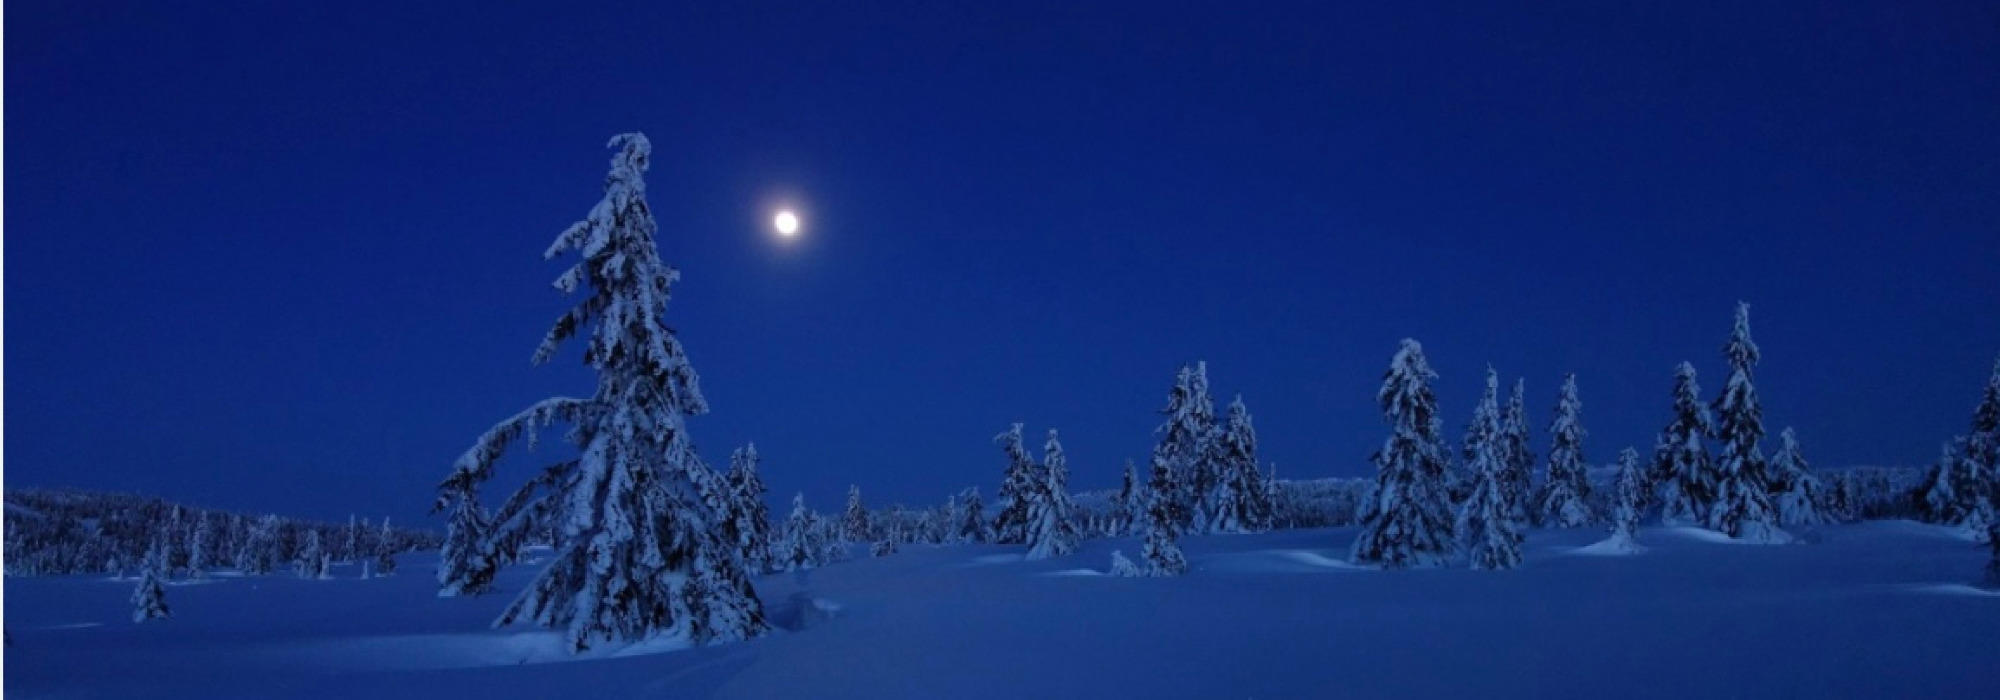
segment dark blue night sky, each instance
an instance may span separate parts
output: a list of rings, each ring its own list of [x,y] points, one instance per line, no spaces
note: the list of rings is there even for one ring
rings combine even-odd
[[[1062,429],[1078,489],[1111,486],[1124,458],[1143,461],[1176,366],[1206,358],[1219,401],[1241,391],[1256,416],[1264,454],[1286,477],[1361,476],[1384,431],[1372,395],[1398,338],[1416,336],[1431,354],[1453,439],[1470,412],[1484,364],[1527,379],[1539,444],[1562,372],[1579,373],[1593,461],[1650,441],[1667,416],[1671,367],[1692,359],[1712,397],[1734,301],[1752,302],[1767,421],[1796,427],[1815,465],[1926,462],[1967,420],[2000,341],[2000,7],[1990,3],[1586,3],[1379,9],[1142,3],[1105,7],[825,3],[753,10],[740,3],[643,3],[603,10],[544,3],[87,3],[9,2],[6,13],[6,485],[140,490],[207,505],[341,518],[351,511],[418,520],[451,460],[491,423],[544,396],[590,391],[574,349],[545,368],[527,362],[548,324],[566,305],[540,252],[597,200],[613,132],[644,130],[657,146],[650,186],[664,255],[685,273],[670,310],[715,410],[692,426],[711,462],[746,439],[758,442],[775,502],[798,490],[825,509],[853,482],[875,503],[933,504],[966,485],[992,493],[1002,463],[989,438],[1012,421]],[[765,223],[781,200],[803,208],[807,237],[783,246]]]

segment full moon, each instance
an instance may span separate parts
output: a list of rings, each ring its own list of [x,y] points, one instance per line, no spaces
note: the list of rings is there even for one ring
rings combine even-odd
[[[795,236],[799,229],[800,221],[796,214],[788,209],[777,212],[773,220],[773,225],[777,233],[782,236],[789,237]]]

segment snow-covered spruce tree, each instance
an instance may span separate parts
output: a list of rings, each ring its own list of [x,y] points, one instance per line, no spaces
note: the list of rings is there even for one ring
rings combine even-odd
[[[164,554],[162,576],[169,578],[174,578],[186,563],[187,542],[189,535],[184,518],[183,506],[175,505],[169,511],[165,526]]]
[[[776,552],[777,565],[785,571],[795,571],[814,568],[820,564],[820,553],[823,548],[817,540],[817,530],[812,512],[805,506],[802,493],[797,493],[793,501],[793,508],[780,532],[779,545]]]
[[[1181,477],[1186,514],[1183,523],[1184,531],[1206,533],[1222,506],[1216,499],[1219,483],[1225,479],[1218,442],[1220,430],[1208,381],[1205,361],[1197,361],[1190,379],[1189,390],[1189,413],[1197,427],[1197,442],[1186,472]]]
[[[1574,374],[1568,374],[1560,390],[1555,416],[1550,428],[1551,438],[1546,480],[1542,488],[1537,509],[1543,523],[1568,529],[1585,525],[1593,519],[1590,507],[1590,484],[1582,447],[1586,432],[1580,422],[1581,403]]]
[[[1020,423],[1013,423],[1008,430],[995,436],[994,441],[1000,445],[1007,463],[996,505],[998,509],[992,527],[992,541],[1002,544],[1018,544],[1026,542],[1026,531],[1035,494],[1041,490],[1044,477],[1027,452]]]
[[[1715,436],[1721,447],[1715,463],[1716,501],[1708,511],[1704,524],[1709,528],[1742,539],[1761,542],[1784,538],[1776,524],[1777,515],[1770,499],[1770,481],[1760,443],[1765,434],[1760,407],[1752,376],[1753,368],[1760,358],[1760,353],[1750,334],[1748,303],[1738,303],[1732,335],[1723,352],[1732,370],[1714,404],[1716,417]]]
[[[1809,465],[1801,453],[1794,430],[1788,426],[1780,432],[1780,448],[1770,459],[1772,497],[1781,525],[1817,525],[1830,521],[1822,511],[1828,500],[1825,489],[1817,477],[1811,473]]]
[[[731,456],[731,466],[726,480],[732,496],[731,516],[734,521],[739,553],[746,568],[752,572],[772,571],[771,525],[768,508],[763,499],[767,489],[758,473],[759,457],[754,442],[734,451]]]
[[[270,573],[277,564],[279,558],[276,551],[277,543],[278,520],[276,516],[266,514],[250,525],[237,556],[237,567],[248,575],[261,575]]]
[[[959,520],[954,529],[953,537],[956,541],[968,543],[985,543],[992,539],[991,530],[986,519],[983,504],[979,490],[976,486],[965,490],[960,498],[961,507],[958,514]]]
[[[961,520],[962,515],[957,493],[947,495],[944,503],[930,520],[927,532],[927,541],[933,544],[942,545],[956,541],[955,530]]]
[[[1129,458],[1125,463],[1120,490],[1112,497],[1104,530],[1104,535],[1114,537],[1127,535],[1134,531],[1137,521],[1138,506],[1136,502],[1138,485],[1135,466]]]
[[[1351,559],[1356,563],[1393,568],[1440,565],[1454,554],[1454,518],[1444,492],[1444,457],[1439,436],[1439,419],[1430,383],[1437,376],[1427,363],[1419,342],[1405,338],[1393,358],[1378,394],[1378,403],[1392,432],[1372,458],[1378,469],[1376,489],[1371,501],[1364,504],[1361,531],[1353,544]]]
[[[1715,497],[1715,484],[1712,463],[1704,440],[1714,427],[1706,407],[1699,398],[1700,390],[1695,370],[1689,362],[1682,362],[1676,367],[1673,394],[1674,416],[1664,428],[1657,439],[1651,468],[1652,478],[1657,485],[1663,523],[1670,525],[1700,522]]]
[[[376,540],[375,553],[375,575],[379,577],[393,575],[396,568],[396,561],[397,547],[395,541],[395,533],[391,528],[389,518],[385,516],[382,522],[380,534]]]
[[[1981,488],[1985,506],[2000,506],[2000,359],[1996,359],[1994,367],[1984,388],[1982,398],[1975,411],[1962,455],[1966,462],[1966,477]]]
[[[1145,520],[1141,554],[1145,564],[1144,572],[1149,576],[1178,576],[1186,571],[1188,564],[1177,543],[1179,529],[1177,507],[1168,495],[1180,492],[1175,473],[1164,461],[1156,459],[1153,463],[1151,477],[1144,495]]]
[[[167,553],[164,538],[156,537],[154,545],[150,549],[142,566],[138,583],[130,599],[134,606],[133,619],[135,623],[141,623],[154,619],[165,619],[171,616],[166,602],[163,582]]]
[[[1205,392],[1205,363],[1200,363],[1201,371],[1194,366],[1183,366],[1178,373],[1166,407],[1160,412],[1167,417],[1156,431],[1160,438],[1152,453],[1151,462],[1154,467],[1164,466],[1174,474],[1170,491],[1154,491],[1152,497],[1169,512],[1176,536],[1191,529],[1197,519],[1193,513],[1201,499],[1195,490],[1197,478],[1212,458],[1211,441],[1214,421],[1212,405]]]
[[[1504,447],[1505,465],[1503,484],[1516,520],[1522,522],[1532,522],[1536,515],[1528,502],[1533,493],[1531,477],[1536,458],[1530,447],[1530,425],[1525,404],[1525,380],[1518,377],[1501,419],[1500,440]]]
[[[1484,390],[1466,427],[1460,450],[1461,459],[1454,464],[1446,464],[1446,496],[1455,507],[1468,500],[1479,478],[1470,466],[1477,456],[1487,449],[1488,443],[1498,443],[1502,438],[1498,432],[1502,422],[1499,408],[1497,372],[1489,363],[1487,367]]]
[[[1522,535],[1509,501],[1507,479],[1507,447],[1504,440],[1486,440],[1478,443],[1478,448],[1466,461],[1466,471],[1472,480],[1468,497],[1460,509],[1456,523],[1457,531],[1468,545],[1468,562],[1473,569],[1491,570],[1516,568],[1521,562]],[[1502,429],[1494,406],[1482,406],[1474,415],[1487,425],[1476,426],[1474,430],[1497,433]],[[1489,373],[1489,382],[1495,381],[1495,376]]]
[[[489,529],[488,516],[477,495],[478,476],[468,470],[457,470],[440,485],[440,494],[432,511],[447,513],[447,529],[441,548],[437,576],[439,597],[476,596],[489,591],[500,563],[488,539]]]
[[[1821,513],[1832,522],[1853,522],[1859,519],[1861,495],[1860,485],[1851,470],[1844,470],[1830,474],[1827,498]]]
[[[2000,498],[2000,361],[1996,361],[1994,373],[1987,383],[1980,403],[1975,410],[1970,432],[1947,443],[1944,454],[1931,469],[1917,495],[1922,514],[1930,521],[1970,528],[1980,527]]]
[[[330,555],[323,546],[319,530],[315,528],[307,528],[303,544],[295,555],[294,564],[294,571],[299,578],[312,579],[329,579]]]
[[[189,567],[190,575],[196,578],[205,578],[207,568],[215,564],[213,552],[215,536],[211,518],[203,514],[197,516],[197,520],[190,542]]]
[[[1275,529],[1290,526],[1292,522],[1292,504],[1286,496],[1286,492],[1277,477],[1276,466],[1274,462],[1265,473],[1262,482],[1265,488],[1265,501],[1269,504],[1271,513],[1271,527]]]
[[[710,507],[724,481],[699,460],[685,420],[708,411],[696,373],[664,316],[678,272],[660,259],[643,177],[651,159],[650,144],[641,133],[615,135],[607,145],[614,150],[601,199],[585,217],[560,233],[544,255],[551,259],[573,250],[579,257],[554,283],[563,294],[584,291],[580,302],[556,321],[532,356],[543,364],[572,336],[584,338],[582,361],[597,374],[596,388],[589,398],[551,398],[538,403],[480,435],[453,468],[476,481],[490,477],[495,463],[513,442],[526,438],[532,448],[538,430],[559,420],[572,426],[565,437],[578,448],[578,457],[551,465],[521,488],[496,515],[488,541],[509,552],[535,533],[553,528],[556,540],[550,563],[498,617],[496,627],[522,621],[563,630],[571,650],[658,637],[679,637],[695,642],[748,638],[766,631],[761,607],[732,541],[725,541],[720,524],[729,516]]]
[[[1025,559],[1035,560],[1067,555],[1075,551],[1081,539],[1075,520],[1075,510],[1068,491],[1066,458],[1055,429],[1050,429],[1045,446],[1044,471],[1046,476],[1031,506],[1027,534],[1028,551]]]
[[[1614,499],[1611,516],[1611,532],[1613,540],[1624,550],[1637,549],[1636,541],[1641,512],[1647,493],[1648,480],[1642,469],[1637,451],[1627,446],[1619,455]]]
[[[823,564],[845,561],[852,557],[851,548],[842,535],[839,521],[834,518],[824,518],[814,513],[814,526],[817,532],[816,541],[820,544],[819,561]]]
[[[371,578],[375,561],[374,554],[376,546],[375,532],[368,518],[361,518],[359,529],[352,538],[354,545],[354,557],[360,568],[360,578]]]
[[[1239,394],[1229,405],[1224,425],[1215,442],[1216,479],[1210,490],[1208,531],[1233,533],[1258,532],[1270,529],[1270,505],[1257,458],[1257,439],[1251,415]]]
[[[868,512],[862,502],[858,486],[850,484],[846,506],[841,522],[841,534],[844,540],[850,542],[865,542],[869,540],[871,532]]]
[[[360,541],[362,526],[358,525],[355,515],[351,513],[348,524],[343,533],[343,540],[340,552],[337,560],[351,562],[358,561],[361,555],[360,548]]]

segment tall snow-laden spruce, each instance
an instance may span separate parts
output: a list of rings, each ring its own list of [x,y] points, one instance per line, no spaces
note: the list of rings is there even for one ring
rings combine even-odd
[[[582,361],[597,374],[595,391],[589,398],[549,398],[494,426],[475,441],[453,468],[475,482],[490,477],[495,463],[512,443],[526,439],[531,449],[540,430],[557,421],[571,425],[565,438],[577,447],[577,457],[557,462],[523,485],[496,514],[488,540],[500,551],[513,551],[533,533],[552,529],[556,540],[549,564],[497,618],[495,627],[523,621],[562,630],[572,651],[665,636],[698,643],[755,637],[768,629],[734,542],[724,540],[726,514],[713,507],[724,481],[698,458],[685,421],[708,410],[695,373],[680,342],[663,318],[679,272],[660,260],[644,179],[652,155],[649,141],[640,133],[614,136],[607,146],[614,150],[601,199],[585,217],[560,233],[544,255],[551,259],[573,251],[579,257],[553,284],[563,294],[583,293],[578,304],[557,319],[532,356],[536,364],[546,363],[572,336],[584,338]]]
[[[1508,496],[1506,442],[1502,440],[1486,440],[1478,444],[1478,449],[1466,459],[1465,471],[1470,480],[1469,492],[1456,521],[1457,531],[1468,547],[1468,558],[1471,568],[1484,570],[1511,569],[1520,565],[1522,536]],[[1498,407],[1490,404],[1496,393],[1497,376],[1489,368],[1487,392],[1474,416],[1484,424],[1474,426],[1469,432],[1498,433],[1503,428],[1497,421]]]
[[[1530,446],[1530,422],[1527,414],[1525,396],[1525,379],[1517,378],[1501,419],[1500,440],[1504,447],[1505,467],[1503,483],[1511,510],[1517,521],[1533,521],[1535,514],[1529,503],[1532,492],[1532,474],[1535,458]]]
[[[1270,528],[1271,510],[1257,457],[1257,439],[1251,415],[1239,394],[1229,405],[1224,425],[1214,443],[1216,479],[1210,491],[1207,531],[1232,533],[1259,532]]]
[[[731,493],[733,528],[737,536],[738,552],[748,570],[752,572],[764,572],[772,570],[771,527],[768,508],[763,499],[767,489],[758,473],[759,457],[754,442],[734,451],[731,456],[731,467],[726,480]]]
[[[1177,576],[1186,572],[1188,564],[1177,542],[1180,526],[1176,519],[1179,515],[1175,503],[1166,495],[1180,492],[1180,487],[1176,482],[1176,474],[1165,462],[1156,459],[1152,465],[1150,481],[1142,496],[1144,510],[1143,541],[1141,553],[1144,563],[1141,572],[1148,576],[1161,577]]]
[[[869,514],[863,504],[858,486],[851,484],[841,522],[841,534],[844,541],[857,543],[870,541],[870,530]]]
[[[1663,523],[1670,525],[1700,522],[1714,497],[1716,487],[1711,459],[1705,443],[1706,436],[1713,430],[1713,422],[1699,395],[1701,391],[1694,367],[1687,361],[1676,366],[1673,393],[1673,417],[1658,436],[1651,465],[1652,479],[1657,485]]]
[[[1008,430],[995,436],[994,441],[1000,445],[1007,462],[998,496],[997,512],[992,527],[992,541],[1002,544],[1019,544],[1025,542],[1030,510],[1045,478],[1027,452],[1020,423],[1013,423]]]
[[[489,526],[487,514],[477,495],[478,478],[469,471],[455,470],[440,486],[440,495],[432,510],[447,513],[446,534],[441,546],[437,576],[439,597],[477,596],[490,590],[499,562],[487,540]]]
[[[1616,547],[1630,552],[1638,548],[1636,542],[1641,510],[1646,499],[1648,480],[1642,469],[1638,452],[1628,446],[1619,453],[1614,499],[1611,515],[1611,534]]]
[[[1199,371],[1195,365],[1183,366],[1178,372],[1166,406],[1161,412],[1167,418],[1156,431],[1160,438],[1152,453],[1151,464],[1155,467],[1164,467],[1174,475],[1167,483],[1169,491],[1156,490],[1150,495],[1168,514],[1176,536],[1191,529],[1200,497],[1193,482],[1196,474],[1206,468],[1205,464],[1211,457],[1210,434],[1213,429],[1212,407],[1206,394],[1205,363]]]
[[[1373,498],[1364,504],[1362,529],[1352,546],[1352,561],[1390,568],[1439,565],[1448,561],[1454,553],[1454,519],[1444,493],[1444,456],[1439,435],[1439,419],[1430,383],[1437,376],[1427,363],[1419,342],[1405,338],[1392,360],[1378,394],[1378,403],[1392,430],[1372,459],[1379,471]]]
[[[1463,503],[1470,498],[1479,477],[1470,466],[1476,458],[1488,449],[1489,443],[1498,443],[1501,439],[1499,432],[1502,423],[1499,411],[1497,371],[1489,364],[1486,370],[1485,388],[1466,427],[1460,450],[1461,459],[1452,464],[1447,464],[1446,491],[1447,497],[1454,505]]]
[[[1035,560],[1067,555],[1075,551],[1081,539],[1075,520],[1075,508],[1068,493],[1066,457],[1055,430],[1051,428],[1045,445],[1044,470],[1046,477],[1030,510],[1027,537],[1029,548],[1025,559]]]
[[[1738,303],[1731,338],[1724,347],[1724,355],[1731,369],[1722,391],[1715,401],[1715,437],[1721,447],[1715,463],[1715,501],[1706,513],[1705,526],[1736,538],[1760,542],[1784,539],[1782,531],[1777,529],[1777,516],[1770,498],[1770,480],[1760,444],[1765,434],[1760,405],[1753,379],[1754,365],[1760,360],[1760,353],[1750,334],[1748,303]]]
[[[1780,525],[1819,525],[1831,520],[1823,513],[1824,505],[1828,501],[1824,486],[1811,470],[1801,451],[1794,430],[1788,426],[1780,432],[1780,448],[1770,459],[1771,490]]]
[[[1560,390],[1555,415],[1550,428],[1551,439],[1546,479],[1537,502],[1539,517],[1544,524],[1567,528],[1579,527],[1593,520],[1590,505],[1590,483],[1582,447],[1586,433],[1580,421],[1581,403],[1574,374],[1568,374]]]
[[[1188,409],[1195,426],[1196,439],[1190,461],[1181,477],[1186,511],[1182,525],[1185,532],[1208,532],[1223,504],[1216,500],[1220,484],[1226,477],[1222,466],[1218,440],[1219,432],[1213,398],[1209,386],[1205,361],[1197,361],[1190,376]]]

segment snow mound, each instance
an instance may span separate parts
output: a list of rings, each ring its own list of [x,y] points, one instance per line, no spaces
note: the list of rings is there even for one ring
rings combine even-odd
[[[1289,573],[1339,571],[1377,571],[1377,567],[1355,564],[1349,561],[1328,556],[1320,550],[1308,549],[1268,549],[1216,556],[1204,561],[1204,570],[1239,573]]]
[[[1699,541],[1720,544],[1745,545],[1768,545],[1791,544],[1796,540],[1783,530],[1772,528],[1757,536],[1742,538],[1734,538],[1724,533],[1704,528],[1688,526],[1663,528],[1661,532]]]
[[[1024,554],[1016,553],[1003,553],[978,556],[973,558],[964,565],[967,566],[980,566],[1002,564],[1017,563],[1025,560]]]
[[[1569,550],[1568,554],[1586,556],[1629,556],[1644,553],[1647,549],[1630,538],[1618,535],[1614,535],[1598,542]]]
[[[1078,568],[1047,572],[1041,575],[1045,576],[1060,577],[1087,577],[1104,576],[1107,574],[1088,568]]]
[[[1346,560],[1332,558],[1311,550],[1274,550],[1275,553],[1288,560],[1306,565],[1324,568],[1346,570],[1374,570],[1375,567],[1356,564]]]

